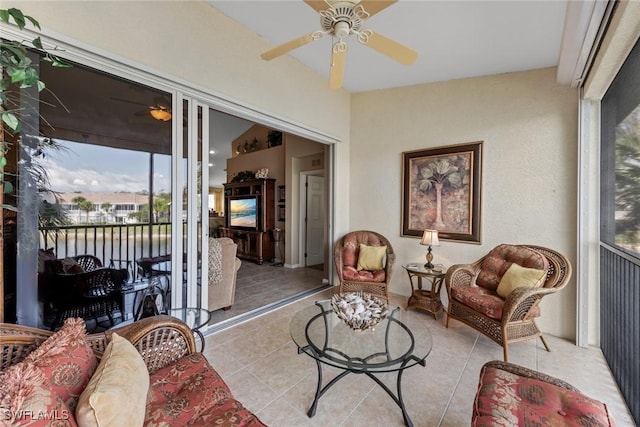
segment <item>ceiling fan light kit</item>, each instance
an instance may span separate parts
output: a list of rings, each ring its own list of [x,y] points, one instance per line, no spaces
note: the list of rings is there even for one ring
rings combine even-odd
[[[155,119],[159,121],[166,121],[164,122],[171,120],[172,116],[170,112],[167,110],[163,108],[151,108],[149,112],[151,116]]]
[[[320,38],[327,34],[337,38],[337,42],[333,44],[329,77],[329,85],[332,90],[342,87],[345,58],[347,47],[345,40],[355,33],[359,42],[404,65],[411,65],[417,58],[417,52],[401,44],[368,29],[361,30],[364,21],[399,0],[363,0],[358,3],[347,1],[303,0],[311,7],[319,13],[322,30],[316,31],[289,41],[265,52],[260,56],[265,60],[270,60],[296,49]]]

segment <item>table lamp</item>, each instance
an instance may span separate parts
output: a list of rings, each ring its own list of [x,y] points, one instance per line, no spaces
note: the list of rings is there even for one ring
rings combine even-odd
[[[432,250],[432,246],[439,246],[438,231],[436,230],[430,230],[428,229],[424,231],[420,244],[423,245],[428,246],[428,251],[426,257],[427,263],[423,265],[427,269],[434,269],[434,264],[432,263],[433,257]]]

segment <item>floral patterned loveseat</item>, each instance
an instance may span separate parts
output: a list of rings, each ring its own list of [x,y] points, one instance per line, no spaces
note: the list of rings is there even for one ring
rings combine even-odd
[[[576,388],[561,380],[521,366],[501,361],[492,361],[486,363],[481,370],[478,388],[474,403],[472,421],[472,427],[519,426],[584,426],[597,427],[614,426],[615,423],[606,405],[579,392]]]
[[[65,426],[119,425],[126,426],[265,426],[258,418],[235,399],[223,380],[201,353],[196,352],[193,334],[186,324],[169,316],[155,316],[103,333],[87,335],[83,319],[69,318],[57,333],[11,324],[0,324],[0,347],[2,351],[0,382],[0,425]]]

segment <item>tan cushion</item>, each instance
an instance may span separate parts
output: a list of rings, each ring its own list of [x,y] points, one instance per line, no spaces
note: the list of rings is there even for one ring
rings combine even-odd
[[[537,287],[542,285],[546,274],[545,270],[536,269],[523,267],[517,264],[513,263],[507,270],[501,279],[496,291],[498,295],[505,299],[506,299],[515,288],[522,287]]]
[[[384,269],[384,260],[387,248],[386,246],[368,246],[361,243],[358,257],[357,270],[367,270],[374,271]]]
[[[130,342],[114,333],[101,361],[96,371],[81,395],[76,412],[76,421],[80,427],[91,426],[143,426],[147,395],[149,388],[149,375],[145,364],[140,354]]]

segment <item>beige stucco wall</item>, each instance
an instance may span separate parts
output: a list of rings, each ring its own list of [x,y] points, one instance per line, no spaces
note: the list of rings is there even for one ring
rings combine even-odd
[[[402,152],[424,148],[483,141],[482,218],[481,245],[444,241],[434,249],[436,263],[450,264],[475,261],[499,243],[527,243],[551,247],[564,253],[575,263],[576,252],[577,90],[555,84],[555,68],[538,70],[363,93],[352,95],[350,167],[351,184],[350,221],[352,229],[373,229],[388,237],[398,256],[390,291],[407,295],[411,289],[401,263],[424,262],[425,249],[416,238],[401,237]],[[539,322],[543,331],[559,336],[573,339],[575,335],[576,292],[574,279],[562,292],[544,299],[542,303],[543,315]]]

